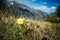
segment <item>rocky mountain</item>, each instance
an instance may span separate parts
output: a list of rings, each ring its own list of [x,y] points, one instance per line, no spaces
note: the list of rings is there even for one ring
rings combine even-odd
[[[7,1],[7,5],[6,9],[8,9],[10,14],[13,14],[20,17],[22,16],[26,18],[37,19],[37,20],[42,19],[46,17],[47,14],[48,16],[48,14],[39,10],[34,9],[27,6],[23,4],[18,3],[13,1],[11,2],[12,1],[8,2]]]

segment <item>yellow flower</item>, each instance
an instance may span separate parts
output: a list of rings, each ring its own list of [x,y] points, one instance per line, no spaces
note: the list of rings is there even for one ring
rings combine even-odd
[[[25,19],[24,18],[20,18],[16,20],[18,21],[15,23],[19,24],[23,24]]]

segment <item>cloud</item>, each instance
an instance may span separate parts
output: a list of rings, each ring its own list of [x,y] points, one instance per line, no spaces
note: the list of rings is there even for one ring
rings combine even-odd
[[[37,0],[33,0],[31,1],[35,1]]]
[[[44,6],[40,6],[36,7],[36,9],[46,12],[50,12],[50,8],[47,8],[49,7],[42,5]]]
[[[47,2],[41,2],[41,4],[47,4]]]
[[[19,0],[17,1],[21,1],[24,2],[22,1],[29,2],[27,1],[31,2],[35,1],[37,0]],[[18,0],[14,0],[16,1]]]
[[[57,8],[54,6],[50,8],[53,10]]]
[[[56,10],[56,7],[54,6],[53,5],[50,9],[50,10],[53,14]]]
[[[35,1],[37,0],[17,0],[19,1],[15,0],[16,2],[27,5],[27,4],[31,4]]]
[[[50,8],[44,5],[40,5],[42,6],[33,7],[36,9],[49,13],[52,12],[54,12],[56,8],[55,6],[50,7]]]

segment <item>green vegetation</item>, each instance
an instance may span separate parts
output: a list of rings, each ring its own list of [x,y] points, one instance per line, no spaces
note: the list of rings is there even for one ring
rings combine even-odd
[[[4,9],[6,5],[5,4],[6,0],[0,0],[0,10]]]
[[[57,23],[58,22],[60,21],[57,21],[56,23],[56,21],[54,17],[48,16],[46,19],[46,21],[35,21],[31,19],[25,19],[24,24],[18,25],[20,24],[16,24],[16,22],[18,18],[19,17],[17,17],[14,15],[10,15],[9,11],[7,9],[5,10],[0,10],[0,40],[60,40],[60,23]],[[51,23],[54,22],[55,22],[55,23]],[[59,18],[59,15],[58,16]],[[56,17],[57,17],[57,16],[56,15]],[[49,22],[46,22],[47,21]]]
[[[59,7],[55,10],[57,11],[55,12],[58,17],[60,17],[60,6],[57,6]]]
[[[8,11],[5,10],[5,11],[0,11],[0,14],[1,16],[0,16],[0,40],[60,40],[60,23],[59,24],[56,24],[56,23],[45,22],[45,21],[35,21],[30,19],[25,19],[25,21],[24,24],[21,25],[16,24],[16,21],[18,18],[13,15],[10,15],[8,12]],[[2,13],[3,12],[3,13]],[[3,15],[2,15],[3,14]]]
[[[60,5],[56,10],[56,12],[55,13],[50,15],[45,18],[46,21],[53,23],[60,23]]]

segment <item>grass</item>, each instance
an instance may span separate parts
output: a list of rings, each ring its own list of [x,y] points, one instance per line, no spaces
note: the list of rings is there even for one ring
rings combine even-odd
[[[36,21],[29,19],[25,19],[24,23],[22,25],[16,24],[16,20],[19,19],[14,16],[9,16],[3,15],[1,16],[0,17],[0,40],[60,40],[60,22],[59,24],[47,22],[46,21],[42,21],[40,20],[41,21]]]

